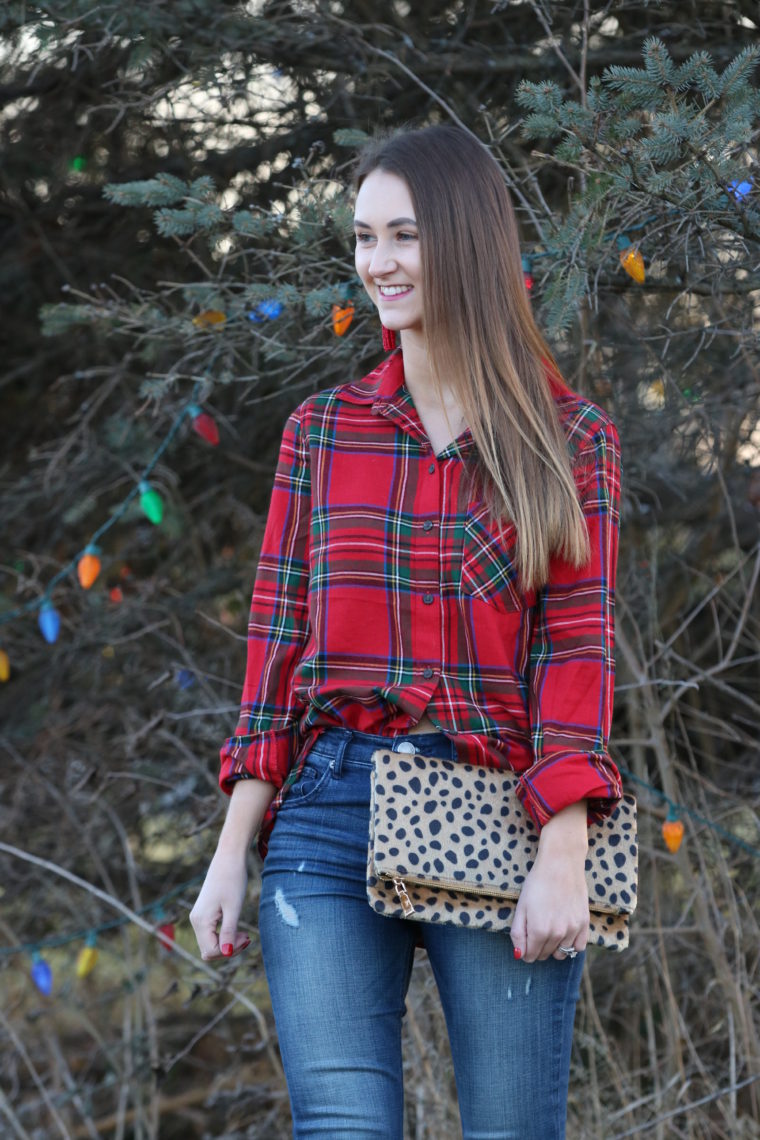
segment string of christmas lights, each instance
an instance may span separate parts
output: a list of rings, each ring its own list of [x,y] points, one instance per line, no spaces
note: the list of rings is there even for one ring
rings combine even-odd
[[[609,240],[614,236],[617,244],[619,260],[623,268],[636,283],[643,284],[646,277],[644,259],[638,246],[629,236],[631,232],[643,229],[652,221],[657,221],[657,215],[651,214],[639,223],[627,226],[625,233],[619,235],[609,232],[603,236],[602,241]],[[532,269],[533,262],[544,257],[556,257],[556,251],[552,249],[522,255],[522,267],[526,289],[530,292],[534,284]],[[727,189],[740,204],[747,199],[753,188],[753,180],[733,180],[728,183]],[[725,204],[729,201],[728,193],[719,197],[719,204]],[[678,213],[678,207],[671,207],[667,213]]]
[[[219,443],[218,428],[212,416],[202,410],[194,400],[181,409],[163,440],[144,469],[140,479],[106,521],[91,537],[88,543],[51,579],[42,595],[0,615],[0,626],[39,609],[39,627],[45,639],[50,645],[57,640],[60,630],[60,615],[53,605],[52,593],[58,583],[76,571],[77,578],[83,589],[90,589],[98,577],[101,569],[99,540],[124,517],[134,499],[138,496],[141,508],[148,519],[155,525],[159,525],[163,517],[163,502],[159,493],[150,483],[150,475],[178,432],[186,417],[190,417],[195,432],[214,447]],[[0,680],[7,680],[10,673],[10,665],[5,651],[0,651]]]
[[[48,644],[56,643],[60,632],[61,618],[52,601],[52,593],[58,583],[75,571],[82,589],[91,589],[101,571],[101,550],[97,541],[125,515],[134,499],[139,495],[140,507],[147,518],[157,527],[163,520],[163,502],[159,493],[150,483],[149,476],[174,438],[185,418],[190,416],[195,432],[212,446],[217,446],[220,438],[216,421],[193,400],[181,410],[161,443],[144,469],[141,478],[107,520],[92,536],[89,542],[51,579],[42,595],[1,615],[0,626],[39,609],[38,622],[41,633]],[[343,337],[354,319],[355,308],[352,299],[353,283],[345,283],[338,288],[342,303],[332,306],[332,328],[336,336]],[[259,302],[246,316],[254,323],[277,319],[285,308],[277,298]],[[202,310],[191,322],[198,328],[214,328],[225,324],[228,316],[220,310]],[[0,647],[0,682],[8,682],[11,672],[9,654]],[[120,591],[112,591],[113,600],[120,600]]]
[[[130,918],[123,916],[96,925],[65,934],[52,936],[42,939],[12,946],[0,947],[0,958],[8,957],[18,954],[29,954],[45,949],[56,948],[76,942],[80,942],[95,938],[104,931],[115,929],[130,923]],[[186,890],[202,882],[206,875],[198,875],[174,888],[158,899],[135,910],[136,914],[155,914],[158,922],[164,918],[164,904],[181,894]]]
[[[713,831],[734,845],[744,850],[756,858],[760,858],[760,848],[754,847],[738,836],[689,807],[674,801],[661,790],[638,776],[622,765],[618,764],[618,770],[625,778],[647,789],[668,806],[667,816],[662,826],[662,834],[666,845],[671,852],[676,852],[680,847],[684,834],[683,815],[690,818]]]
[[[75,967],[76,978],[86,978],[93,970],[98,961],[97,936],[102,933],[132,923],[131,917],[121,917],[69,933],[12,946],[0,947],[0,958],[7,958],[19,954],[31,956],[30,976],[36,987],[45,996],[51,996],[54,984],[52,964],[43,956],[43,951],[79,942],[83,944],[77,956]],[[176,928],[174,923],[166,920],[164,904],[201,882],[205,876],[198,875],[167,892],[158,899],[134,911],[137,915],[149,914],[154,916],[157,929],[157,937],[164,951],[171,952],[175,942]]]

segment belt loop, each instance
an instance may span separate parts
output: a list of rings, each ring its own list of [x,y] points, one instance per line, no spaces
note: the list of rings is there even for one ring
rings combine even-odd
[[[341,777],[343,762],[345,752],[353,735],[351,730],[339,729],[340,734],[340,739],[337,743],[335,754],[333,758],[329,763],[335,777]]]

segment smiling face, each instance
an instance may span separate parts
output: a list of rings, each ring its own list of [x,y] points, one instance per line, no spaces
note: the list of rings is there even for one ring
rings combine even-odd
[[[386,328],[399,332],[406,330],[422,332],[423,302],[421,283],[421,257],[417,224],[409,190],[404,179],[377,167],[364,180],[358,192],[355,205],[356,269]]]

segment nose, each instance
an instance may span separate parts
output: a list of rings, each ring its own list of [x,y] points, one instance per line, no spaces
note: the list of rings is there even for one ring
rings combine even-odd
[[[372,254],[368,269],[370,275],[374,277],[380,277],[392,271],[396,268],[396,264],[395,260],[391,255],[386,245],[382,242],[378,241]]]

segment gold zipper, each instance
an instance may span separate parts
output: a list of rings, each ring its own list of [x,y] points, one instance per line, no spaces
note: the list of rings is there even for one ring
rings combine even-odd
[[[406,916],[414,915],[414,907],[409,897],[403,880],[395,877],[392,881],[396,890],[396,894],[401,904]]]
[[[432,890],[441,889],[449,889],[463,893],[471,893],[488,896],[496,900],[515,901],[519,898],[519,892],[510,895],[495,893],[492,889],[474,886],[463,886],[461,882],[454,883],[444,880],[433,883],[412,878],[407,876],[407,881],[411,884]],[[414,914],[414,907],[410,900],[404,880],[399,877],[393,877],[392,881],[398,898],[407,916]]]
[[[514,902],[519,899],[519,891],[512,894],[496,893],[492,889],[474,886],[464,886],[459,882],[444,880],[434,883],[413,878],[406,875],[406,881],[415,886],[431,890],[450,889],[457,893],[469,893],[487,896],[497,901]],[[405,881],[399,877],[393,877],[392,881],[398,898],[404,910],[405,917],[415,914],[413,905],[408,894]],[[591,914],[620,916],[631,915],[632,911],[613,910],[597,905],[591,906]]]

